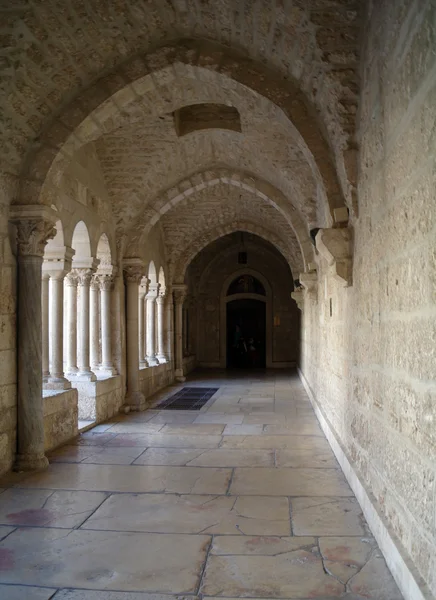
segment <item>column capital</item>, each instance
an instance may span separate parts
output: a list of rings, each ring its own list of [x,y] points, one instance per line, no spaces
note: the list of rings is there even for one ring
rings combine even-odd
[[[143,299],[147,294],[148,293],[150,280],[145,276],[143,276],[139,284],[139,295],[140,299]]]
[[[113,275],[107,274],[101,274],[96,277],[99,287],[99,289],[105,291],[109,291],[113,288],[114,280],[114,279]]]
[[[160,291],[156,299],[156,303],[159,305],[164,305],[166,298],[166,292],[164,291],[161,292]]]
[[[16,226],[17,234],[17,248],[19,256],[36,256],[43,257],[44,253],[45,247],[49,239],[54,238],[56,234],[55,221],[56,223],[56,212],[45,206],[18,206],[11,208],[11,216],[10,221]]]
[[[186,297],[187,293],[188,286],[184,284],[176,284],[174,285],[173,286],[173,296],[176,304],[183,304]]]
[[[144,275],[145,268],[144,264],[142,260],[137,258],[131,258],[123,260],[123,271],[125,280],[127,284],[132,283],[139,285]]]
[[[65,277],[65,282],[67,287],[77,287],[78,283],[78,277],[76,272],[74,271],[70,271]],[[44,277],[44,273],[43,271],[43,275]]]
[[[83,286],[89,286],[91,282],[94,273],[93,269],[87,268],[76,268],[72,270],[76,273],[77,281],[78,285]]]

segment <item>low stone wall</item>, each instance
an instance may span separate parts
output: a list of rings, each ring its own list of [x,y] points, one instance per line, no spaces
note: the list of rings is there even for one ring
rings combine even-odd
[[[146,399],[147,399],[163,388],[173,383],[174,377],[173,366],[171,362],[167,362],[156,366],[144,368],[140,370],[140,390],[144,395]]]
[[[79,397],[78,403],[79,409],[79,419],[86,420],[91,420],[97,423],[105,421],[118,413],[123,402],[124,394],[121,385],[122,380],[120,376],[115,376],[102,379],[92,382],[72,382],[72,386],[78,391]]]
[[[67,442],[78,435],[78,393],[76,389],[70,389],[61,391],[47,390],[43,392],[44,422],[44,432],[45,450],[49,451]]]

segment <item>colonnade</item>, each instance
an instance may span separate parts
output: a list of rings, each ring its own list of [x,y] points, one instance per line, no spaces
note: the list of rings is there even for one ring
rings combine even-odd
[[[98,261],[93,261],[87,266],[75,266],[72,260],[73,250],[65,248],[64,258],[44,261],[44,251],[47,241],[55,236],[55,220],[47,206],[17,208],[11,219],[17,230],[17,271],[18,283],[17,316],[18,413],[16,470],[36,470],[45,468],[48,464],[44,451],[44,435],[43,386],[59,390],[68,389],[73,381],[95,381],[97,372],[112,375],[116,374],[112,357],[111,297],[114,273],[101,273],[97,271]],[[138,410],[145,408],[145,400],[139,386],[139,366],[156,365],[167,361],[173,322],[175,345],[175,378],[183,382],[183,303],[186,296],[186,285],[176,285],[167,295],[158,283],[152,285],[144,275],[144,267],[135,259],[127,259],[123,262],[126,296],[127,395],[125,403]],[[66,336],[64,361],[64,331]]]

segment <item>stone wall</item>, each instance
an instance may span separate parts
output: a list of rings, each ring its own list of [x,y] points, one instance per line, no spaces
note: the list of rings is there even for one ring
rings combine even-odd
[[[269,289],[266,297],[267,329],[267,365],[274,367],[294,366],[298,359],[300,314],[290,295],[293,289],[292,274],[286,261],[272,245],[251,234],[245,234],[244,246],[248,254],[248,265],[240,265],[237,260],[240,247],[240,234],[234,233],[212,244],[197,256],[189,270],[187,279],[190,291],[194,296],[195,307],[192,313],[197,319],[196,359],[199,365],[206,367],[226,367],[225,323],[225,297],[224,288],[233,278],[246,271],[265,279]]]
[[[436,8],[433,2],[394,1],[369,2],[362,54],[362,85],[359,128],[360,155],[358,192],[359,214],[350,222],[354,232],[353,287],[342,288],[331,279],[325,260],[318,258],[318,286],[316,295],[306,294],[303,325],[302,370],[318,402],[367,489],[373,493],[381,515],[431,591],[436,594],[436,503],[435,499],[436,451],[436,202],[435,198],[436,86]]]
[[[148,368],[144,368],[140,370],[140,390],[145,396],[146,400],[163,388],[173,383],[174,377],[173,366],[171,362]]]
[[[96,424],[105,421],[118,413],[124,399],[124,390],[122,387],[122,380],[121,376],[103,378],[93,382],[72,382],[73,387],[79,392],[79,410],[78,414],[80,419],[95,421]]]
[[[51,450],[67,442],[78,435],[78,393],[74,388],[60,392],[50,391],[44,391],[44,443],[46,452]]]

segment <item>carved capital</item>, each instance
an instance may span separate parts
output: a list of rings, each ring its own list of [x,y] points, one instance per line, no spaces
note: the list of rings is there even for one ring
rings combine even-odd
[[[90,286],[93,275],[93,269],[79,268],[77,269],[73,269],[73,270],[76,274],[77,278],[77,282],[79,286]]]
[[[164,292],[160,292],[156,299],[156,303],[159,305],[164,305],[165,303],[166,297],[166,293]]]
[[[176,305],[183,305],[184,302],[187,294],[187,286],[185,285],[174,285],[173,288],[173,295]]]
[[[336,229],[321,229],[317,234],[315,239],[317,250],[327,262],[334,278],[340,283],[345,286],[350,286],[352,277],[352,241],[351,230],[348,228],[340,228]]]
[[[134,284],[139,285],[142,279],[143,275],[143,269],[142,265],[129,265],[123,267],[124,279],[127,284]]]
[[[114,279],[112,275],[99,275],[98,278],[99,289],[105,291],[110,291],[113,287]]]
[[[299,310],[303,310],[304,302],[304,295],[303,290],[299,289],[291,293],[292,298],[296,303],[299,309]]]
[[[65,283],[67,287],[77,287],[78,283],[78,279],[77,274],[75,271],[71,271],[66,275],[65,279]]]
[[[33,219],[26,219],[15,221],[17,232],[17,246],[19,256],[36,256],[43,257],[45,247],[49,239],[53,238],[56,234],[56,230],[51,221],[39,218]]]

